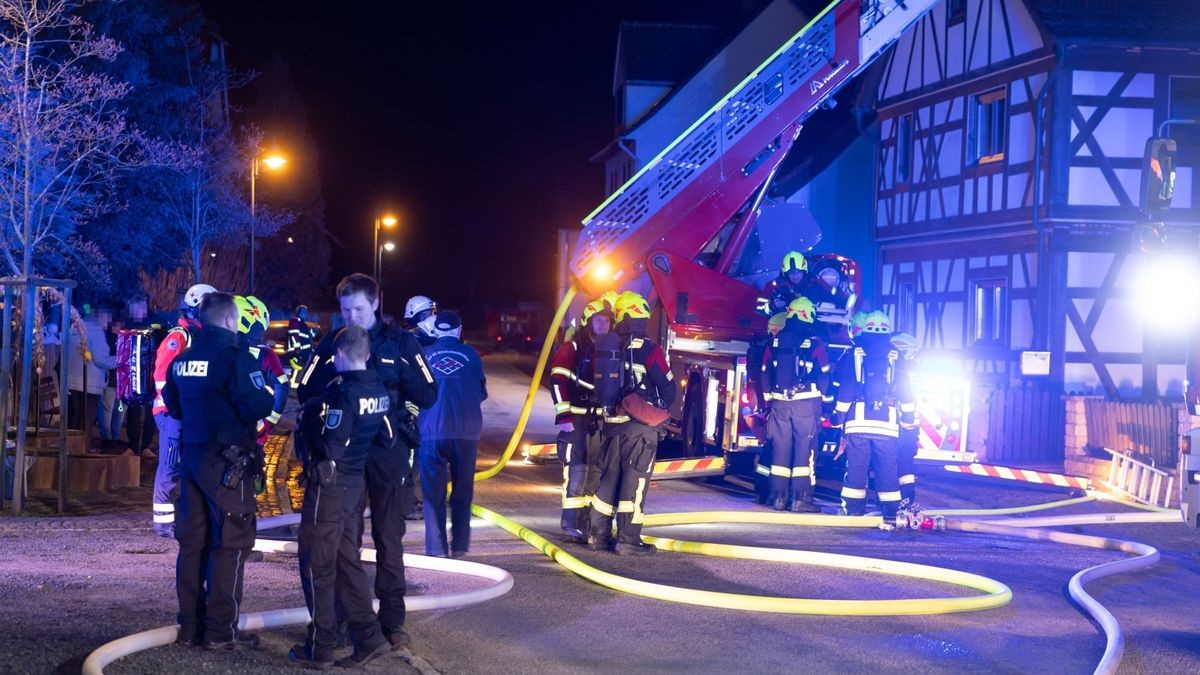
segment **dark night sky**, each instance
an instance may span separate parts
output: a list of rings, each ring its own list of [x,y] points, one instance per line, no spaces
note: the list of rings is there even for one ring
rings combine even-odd
[[[423,291],[447,304],[465,302],[473,283],[476,301],[549,300],[554,288],[554,235],[559,226],[573,226],[602,199],[603,171],[588,159],[611,139],[614,121],[611,82],[618,25],[624,19],[706,23],[735,28],[748,18],[754,0],[532,1],[460,2],[302,2],[278,0],[204,0],[202,4],[228,43],[227,58],[236,69],[256,69],[276,50],[288,61],[297,91],[307,107],[310,129],[320,149],[320,170],[329,230],[348,244],[334,250],[334,281],[347,271],[370,271],[371,223],[378,209],[393,208],[402,214],[401,256],[384,262],[385,288],[393,291],[389,298]]]

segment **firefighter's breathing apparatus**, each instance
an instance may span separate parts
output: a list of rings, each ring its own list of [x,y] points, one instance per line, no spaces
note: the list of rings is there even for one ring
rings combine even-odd
[[[981,591],[984,595],[944,598],[872,600],[842,600],[774,597],[706,591],[651,583],[609,573],[587,564],[529,528],[474,503],[472,513],[519,537],[575,574],[615,590],[675,602],[753,611],[852,616],[950,613],[996,608],[1010,603],[1013,592],[1004,584],[994,579],[950,569],[873,558],[797,550],[717,544],[644,536],[644,541],[660,549],[706,555],[796,563],[846,569],[866,570],[953,584]],[[1016,508],[923,511],[909,516],[920,528],[994,534],[1133,553],[1136,557],[1095,566],[1078,572],[1069,583],[1070,595],[1103,627],[1107,646],[1095,672],[1115,673],[1123,650],[1123,637],[1115,618],[1082,588],[1091,580],[1156,564],[1159,551],[1147,545],[1102,537],[1028,529],[1032,527],[1067,523],[1056,519],[1010,519],[989,522],[964,520],[968,517],[1016,515],[1099,500],[1119,501],[1101,493],[1089,491],[1088,496]],[[706,512],[646,515],[644,527],[705,523],[764,523],[838,527],[878,527],[882,518],[761,512],[715,511]],[[511,458],[524,433],[559,326],[577,292],[573,285],[565,294],[548,329],[521,413],[505,450],[494,465],[475,474],[476,482],[495,476]],[[1143,508],[1151,513],[1098,514],[1068,517],[1071,524],[1100,524],[1114,522],[1175,522],[1180,513],[1123,501],[1123,505]]]

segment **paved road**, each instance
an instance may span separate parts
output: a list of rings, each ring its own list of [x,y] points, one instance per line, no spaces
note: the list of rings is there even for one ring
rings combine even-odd
[[[1013,588],[1014,602],[997,610],[937,616],[855,618],[779,615],[697,607],[620,594],[577,577],[503,530],[476,520],[471,558],[508,569],[517,581],[511,594],[484,605],[411,617],[417,652],[441,672],[786,671],[820,669],[838,672],[1091,672],[1103,653],[1104,639],[1098,628],[1066,598],[1066,583],[1076,571],[1126,554],[1001,537],[958,533],[899,533],[819,527],[727,525],[661,527],[652,532],[687,539],[865,555],[944,566],[994,577]],[[1200,583],[1200,534],[1179,524],[1081,527],[1068,529],[1141,541],[1161,548],[1163,561],[1150,570],[1094,583],[1092,593],[1115,614],[1127,632],[1123,673],[1200,672],[1200,619],[1195,599]],[[637,579],[719,591],[800,597],[861,599],[953,596],[972,592],[933,582],[904,580],[873,573],[666,553],[647,559],[627,559],[568,545],[572,554],[602,569]],[[557,533],[559,466],[512,463],[495,479],[477,485],[476,501],[550,537]],[[758,509],[744,483],[725,481],[658,481],[651,486],[648,512]],[[1032,489],[1002,488],[932,476],[923,482],[921,500],[927,507],[1006,506],[1045,502],[1064,495]],[[489,466],[524,394],[528,365],[511,358],[488,358],[490,452],[484,452],[479,467]],[[548,441],[554,433],[548,399],[540,402],[525,438]],[[1062,509],[1063,513],[1121,510],[1089,504]],[[419,525],[409,541],[421,542]]]

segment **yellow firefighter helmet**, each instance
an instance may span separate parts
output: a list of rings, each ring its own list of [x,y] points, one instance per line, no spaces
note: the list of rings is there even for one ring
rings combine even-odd
[[[617,298],[614,308],[616,321],[621,322],[628,318],[638,319],[650,317],[650,312],[648,304],[644,297],[637,293],[630,291],[626,291]]]
[[[786,317],[790,319],[795,318],[806,323],[813,323],[815,316],[815,307],[811,300],[806,297],[801,296],[794,299],[789,303],[786,312]]]
[[[783,258],[781,265],[781,273],[786,274],[791,271],[801,271],[806,272],[808,269],[808,263],[806,258],[802,252],[796,251],[789,251]]]

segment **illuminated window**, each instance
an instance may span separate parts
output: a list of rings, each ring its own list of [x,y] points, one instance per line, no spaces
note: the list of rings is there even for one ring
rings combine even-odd
[[[1007,116],[1006,99],[1006,87],[1001,87],[971,97],[968,137],[968,165],[977,165],[1002,161],[1004,157],[1004,152]]]
[[[1007,347],[1007,283],[1005,279],[980,279],[971,283],[972,292],[970,324],[972,345],[982,347]]]
[[[966,8],[967,4],[966,0],[946,0],[946,17],[947,25],[952,25],[965,22],[966,18]]]
[[[911,173],[913,146],[913,117],[912,113],[900,116],[898,123],[896,156],[897,160],[896,179],[897,183],[907,183],[912,180]]]

